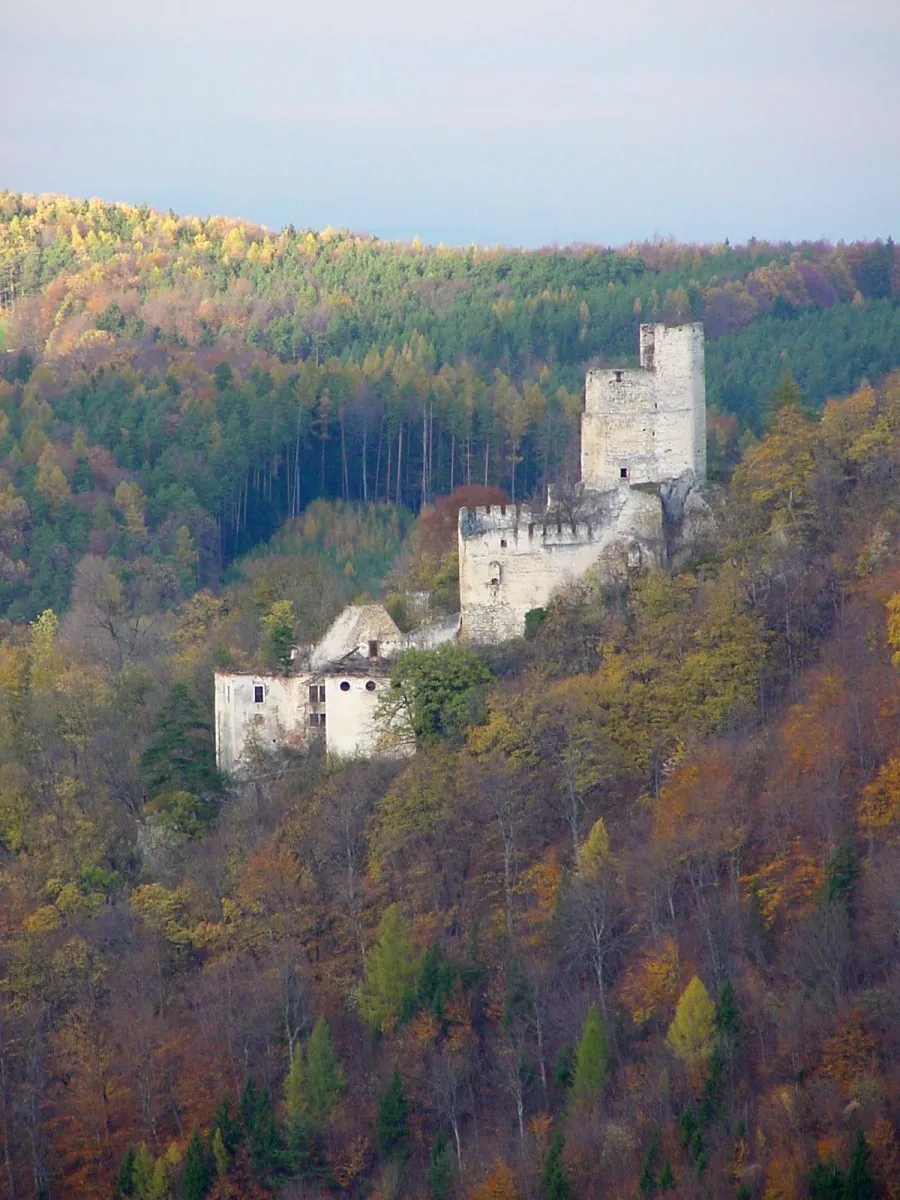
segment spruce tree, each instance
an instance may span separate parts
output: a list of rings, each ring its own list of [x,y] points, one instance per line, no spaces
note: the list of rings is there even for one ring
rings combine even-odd
[[[544,1200],[571,1200],[572,1195],[562,1160],[562,1153],[565,1142],[563,1133],[558,1130],[553,1135],[544,1161],[541,1178],[542,1193]]]
[[[385,911],[380,922],[376,942],[367,956],[365,981],[360,994],[359,1008],[364,1018],[376,1029],[383,1032],[392,1029],[400,1019],[407,996],[411,993],[417,969],[409,927],[398,906],[392,903]]]
[[[134,1159],[132,1171],[133,1188],[132,1195],[138,1200],[146,1200],[152,1193],[156,1162],[146,1144],[142,1143],[137,1152]]]
[[[863,1131],[859,1129],[854,1143],[844,1185],[843,1200],[873,1200],[876,1194],[876,1182],[869,1164],[870,1150]]]
[[[426,1179],[430,1200],[445,1200],[450,1194],[452,1170],[452,1164],[449,1143],[445,1133],[440,1129],[433,1144],[430,1156]]]
[[[582,1038],[578,1048],[572,1087],[572,1095],[577,1104],[586,1105],[594,1102],[600,1097],[606,1079],[608,1051],[606,1030],[596,1006],[591,1004],[584,1026]]]
[[[212,1182],[212,1174],[206,1151],[198,1130],[195,1128],[189,1142],[185,1155],[181,1186],[182,1200],[204,1200]]]
[[[385,1092],[380,1101],[378,1115],[378,1138],[384,1157],[397,1159],[405,1158],[408,1152],[407,1142],[408,1134],[406,1122],[407,1118],[408,1106],[399,1070],[395,1068]]]
[[[136,1152],[133,1145],[129,1145],[123,1158],[115,1187],[116,1197],[127,1198],[134,1196],[134,1169],[136,1157]]]

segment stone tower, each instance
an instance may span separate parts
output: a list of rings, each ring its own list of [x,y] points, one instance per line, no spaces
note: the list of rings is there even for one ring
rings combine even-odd
[[[698,323],[673,327],[662,324],[640,325],[640,365],[637,369],[599,368],[589,372],[586,379],[581,452],[582,481],[586,491],[602,491],[622,485],[658,484],[692,471],[697,483],[706,479],[705,363],[703,326]]]

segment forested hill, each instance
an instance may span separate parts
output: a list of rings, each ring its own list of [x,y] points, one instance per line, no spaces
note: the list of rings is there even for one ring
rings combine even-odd
[[[691,246],[662,242],[613,250],[591,247],[531,252],[392,244],[348,233],[264,229],[234,220],[183,218],[137,206],[0,194],[0,332],[6,348],[0,391],[1,607],[18,618],[66,604],[74,563],[89,549],[126,559],[196,560],[196,582],[211,582],[229,559],[259,542],[315,497],[393,501],[412,507],[463,482],[493,483],[519,499],[571,467],[585,366],[593,360],[631,361],[641,320],[703,319],[707,329],[712,468],[727,473],[743,427],[759,433],[765,398],[789,371],[812,406],[900,365],[900,268],[891,242],[830,246],[821,243]]]

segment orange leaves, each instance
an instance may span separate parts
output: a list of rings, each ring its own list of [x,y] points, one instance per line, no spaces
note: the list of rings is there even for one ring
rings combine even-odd
[[[620,994],[620,999],[630,1014],[635,1025],[641,1025],[653,1018],[671,1010],[678,996],[678,980],[679,956],[677,944],[670,938],[663,938],[657,947],[649,949],[639,963],[628,970]]]
[[[800,841],[795,839],[788,852],[771,860],[754,873],[743,877],[741,881],[746,887],[748,894],[755,891],[763,921],[768,929],[772,927],[780,913],[788,912],[795,918],[807,913],[812,905],[813,899],[824,883],[824,872],[820,860],[805,852]]]
[[[468,1200],[519,1200],[520,1195],[514,1174],[502,1159],[498,1159],[491,1171],[484,1181],[475,1188],[469,1195]]]
[[[849,729],[844,715],[849,693],[847,678],[840,672],[833,670],[823,670],[813,674],[810,694],[804,703],[792,706],[782,726],[781,737],[788,765],[796,777],[820,772],[825,764],[844,759],[848,754]]]
[[[843,1094],[849,1099],[854,1093],[856,1085],[861,1078],[874,1072],[876,1066],[878,1044],[877,1039],[863,1028],[860,1015],[856,1010],[843,1019],[835,1033],[824,1041],[821,1072],[836,1080]]]

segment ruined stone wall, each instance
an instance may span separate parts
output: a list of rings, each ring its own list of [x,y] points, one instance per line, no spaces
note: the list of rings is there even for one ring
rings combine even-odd
[[[490,506],[459,512],[459,569],[462,624],[461,636],[472,643],[495,644],[523,635],[528,611],[546,605],[553,594],[595,566],[608,576],[619,575],[628,568],[662,560],[662,508],[658,495],[624,486],[610,498],[608,515],[598,526],[586,521],[568,523],[539,519],[525,506]]]
[[[215,672],[215,738],[217,766],[224,772],[238,772],[245,767],[255,748],[270,750],[281,745],[300,745],[308,738],[310,676],[303,675],[289,676]],[[262,700],[256,700],[258,688],[262,688]]]
[[[640,326],[640,367],[633,369],[601,368],[588,372],[585,388],[585,410],[582,421],[582,480],[586,489],[598,492],[627,481],[633,484],[658,483],[692,470],[700,482],[706,477],[705,380],[703,327],[699,324],[670,327],[660,324]]]

